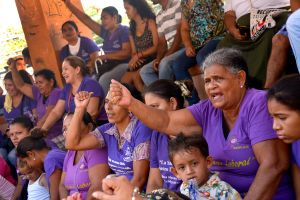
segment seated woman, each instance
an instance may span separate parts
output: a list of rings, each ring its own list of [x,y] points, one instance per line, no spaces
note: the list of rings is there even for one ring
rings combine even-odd
[[[170,136],[154,131],[151,136],[150,169],[149,177],[147,185],[147,191],[148,193],[156,189],[165,188],[179,193],[180,186],[182,181],[175,177],[171,171],[172,165],[169,158],[168,153],[168,141],[172,138],[168,137]],[[173,82],[168,80],[157,80],[145,88],[144,94],[145,104],[155,108],[167,111],[172,111],[183,108],[185,100],[182,94],[181,88]],[[200,130],[195,127],[195,132]]]
[[[285,23],[289,14],[287,11],[290,5],[290,0],[267,0],[263,1],[243,0],[227,0],[225,6],[225,12],[224,21],[227,28],[228,32],[224,39],[219,43],[218,48],[231,47],[237,48],[241,50],[249,68],[249,75],[256,79],[256,83],[255,87],[262,88],[266,78],[267,65],[271,50],[272,44],[272,38],[281,28]],[[269,9],[278,9],[282,7],[282,10],[273,12]],[[274,25],[274,27],[266,28],[269,24]],[[265,14],[256,14],[257,11]],[[256,22],[251,24],[251,21]],[[252,10],[253,14],[250,14]],[[273,13],[275,17],[272,17]]]
[[[155,16],[151,9],[145,0],[124,0],[124,5],[127,15],[130,20],[130,37],[131,53],[132,55],[128,65],[128,72],[125,73],[120,82],[131,84],[135,86],[138,90],[142,93],[144,85],[139,73],[141,67],[155,59],[157,50],[158,42],[158,34],[155,20]]]
[[[66,85],[64,87],[59,100],[48,116],[45,122],[41,128],[48,130],[59,120],[63,117],[64,113],[74,112],[75,108],[74,99],[75,94],[80,91],[85,91],[92,92],[93,96],[87,108],[87,112],[94,118],[92,119],[96,119],[107,120],[103,109],[101,113],[102,114],[99,118],[99,111],[103,102],[104,96],[102,89],[98,82],[94,80],[87,76],[88,72],[87,73],[87,68],[83,60],[76,56],[70,56],[64,59],[62,66],[62,75],[66,81]]]
[[[109,123],[96,128],[91,134],[81,134],[80,129],[80,124],[90,99],[90,94],[86,92],[81,92],[76,94],[76,100],[75,98],[76,108],[72,119],[66,134],[66,149],[83,150],[102,147],[107,147],[108,151],[108,163],[110,168],[118,175],[124,175],[130,180],[132,184],[142,189],[143,189],[147,181],[149,169],[150,138],[151,136],[152,130],[145,126],[133,115],[126,109],[124,109],[119,106],[112,104],[112,100],[109,92],[105,100],[105,107],[108,117]]]
[[[105,63],[99,67],[98,77],[100,77],[99,82],[103,89],[105,96],[109,89],[110,80],[113,79],[117,80],[121,80],[121,78],[127,69],[127,64],[129,60],[131,51],[129,39],[129,28],[121,24],[122,18],[119,14],[117,9],[113,6],[109,6],[102,9],[101,16],[101,24],[96,22],[83,12],[74,5],[71,0],[64,0],[65,4],[76,17],[96,34],[100,36],[103,40],[103,44],[102,49],[105,54],[98,57]]]
[[[88,199],[92,199],[92,193],[98,190],[102,190],[102,179],[108,175],[110,171],[109,167],[107,164],[107,149],[105,148],[100,149],[98,148],[88,150],[81,150],[79,151],[69,150],[66,155],[64,162],[62,175],[60,183],[60,199],[64,198],[77,192],[81,193],[83,200]],[[80,123],[80,131],[81,135],[85,135],[94,130],[94,123],[90,115],[86,111]],[[73,114],[69,113],[64,119],[63,131],[66,133],[70,124]]]
[[[210,170],[219,172],[220,178],[227,182],[237,190],[246,199],[294,199],[293,192],[290,183],[290,181],[285,173],[289,166],[288,146],[279,140],[272,127],[272,119],[267,110],[267,103],[266,92],[254,89],[248,88],[247,77],[247,65],[240,52],[233,49],[220,49],[207,57],[203,65],[204,71],[205,88],[208,96],[208,100],[200,101],[199,103],[184,109],[173,111],[165,111],[152,108],[133,98],[128,90],[118,82],[113,81],[110,87],[111,98],[116,105],[128,110],[149,127],[153,129],[169,135],[175,135],[181,132],[185,134],[190,134],[194,132],[191,128],[197,126],[202,128],[202,133],[206,140],[211,151],[210,153],[215,161]]]
[[[300,95],[299,91],[300,87],[300,75],[292,75],[283,78],[276,83],[268,92],[268,105],[269,111],[273,118],[273,129],[277,132],[278,138],[287,143],[292,143],[292,169],[294,188],[296,195],[296,199],[300,199],[300,158],[299,154],[300,150],[300,132],[299,134],[300,126]]]
[[[14,120],[14,118],[24,115],[29,117],[34,123],[35,121],[35,117],[36,109],[35,111],[36,106],[36,102],[23,94],[15,85],[14,80],[13,82],[12,72],[8,72],[4,77],[3,82],[4,80],[4,86],[8,94],[4,95],[0,95],[0,109],[4,108],[3,109],[4,113],[3,114],[6,121],[8,125]],[[18,72],[20,76],[23,81],[24,82],[28,84],[32,84],[29,74],[25,71],[23,70],[19,70]]]
[[[80,36],[78,28],[75,22],[70,20],[64,23],[61,28],[62,34],[64,39],[67,40],[68,44],[63,47],[60,52],[60,58],[62,62],[66,57],[73,55],[73,56],[77,56],[83,59],[86,64],[88,68],[90,73],[92,73],[94,69],[94,63],[98,56],[99,49],[96,43],[92,40],[86,37]]]
[[[24,82],[19,74],[15,65],[10,65],[10,68],[15,85],[20,92],[28,97],[33,100],[37,102],[37,107],[36,105],[37,113],[37,127],[42,127],[47,118],[55,106],[59,98],[62,90],[58,88],[54,73],[50,70],[46,69],[42,69],[35,73],[35,78],[36,84],[32,85]],[[62,126],[62,120],[58,120],[48,131],[47,139],[52,140],[59,148],[63,148],[65,144],[61,144],[61,141],[65,141],[61,138],[63,137],[61,132]]]
[[[42,170],[43,168],[46,174],[46,178],[48,185],[51,199],[59,200],[59,185],[61,177],[63,165],[64,158],[66,153],[58,149],[54,149],[50,150],[46,143],[44,139],[44,135],[46,135],[46,131],[36,128],[31,131],[30,136],[23,138],[19,143],[17,149],[17,155],[20,160],[27,163],[29,167]]]

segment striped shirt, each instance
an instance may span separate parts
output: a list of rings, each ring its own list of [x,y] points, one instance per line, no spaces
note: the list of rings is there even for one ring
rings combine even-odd
[[[170,49],[177,31],[177,27],[181,20],[181,11],[180,0],[169,0],[166,9],[161,9],[157,15],[156,19],[156,23],[158,28],[158,32],[159,36],[163,36],[164,35]]]

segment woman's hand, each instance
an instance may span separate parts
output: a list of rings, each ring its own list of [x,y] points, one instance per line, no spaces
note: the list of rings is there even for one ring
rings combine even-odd
[[[81,108],[86,109],[89,103],[90,99],[93,94],[93,92],[81,91],[82,92],[78,92],[75,96],[75,100],[74,98],[76,108]]]
[[[119,177],[107,178],[103,179],[102,184],[103,192],[94,192],[93,195],[96,199],[103,200],[114,200],[127,199],[131,199],[134,187],[133,186],[125,176],[121,176]]]
[[[78,192],[77,192],[73,194],[72,195],[67,197],[68,198],[64,198],[61,200],[82,200],[82,195]]]
[[[130,92],[127,88],[117,81],[116,80],[112,80],[110,86],[109,94],[110,96],[110,101],[112,101],[112,103],[117,104],[120,106],[127,108],[131,105],[133,98]]]
[[[241,34],[239,29],[237,28],[232,28],[230,31],[230,33],[235,39],[240,41],[245,40],[246,40],[246,36]]]
[[[188,46],[185,48],[186,54],[188,57],[195,57],[196,55],[195,48],[192,46]]]
[[[130,71],[132,71],[136,70],[139,66],[143,64],[144,60],[139,58],[137,54],[134,54],[129,62],[128,66],[129,66]]]

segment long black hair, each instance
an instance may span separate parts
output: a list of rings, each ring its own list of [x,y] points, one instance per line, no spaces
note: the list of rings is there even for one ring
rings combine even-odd
[[[124,3],[127,3],[134,7],[142,19],[151,19],[155,20],[156,17],[153,11],[149,5],[145,0],[124,0]],[[134,20],[130,20],[130,28],[131,34],[133,34],[134,36],[136,29],[136,22]]]

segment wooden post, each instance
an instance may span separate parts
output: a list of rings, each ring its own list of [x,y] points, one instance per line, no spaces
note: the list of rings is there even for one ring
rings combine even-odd
[[[61,87],[63,85],[61,73],[61,62],[59,58],[59,51],[67,42],[63,39],[61,31],[61,25],[68,20],[72,20],[76,22],[82,35],[89,37],[91,37],[91,31],[78,20],[67,8],[62,0],[15,0],[25,36],[30,53],[33,66],[35,71],[44,68],[51,69],[55,74],[58,82]],[[75,0],[74,2],[79,8],[83,9],[80,0]]]

